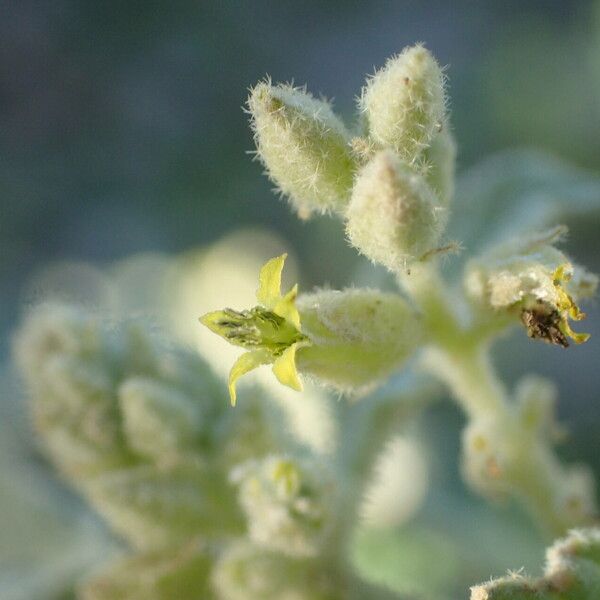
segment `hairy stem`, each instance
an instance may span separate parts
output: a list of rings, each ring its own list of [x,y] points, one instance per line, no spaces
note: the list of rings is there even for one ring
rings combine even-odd
[[[454,398],[469,417],[470,423],[463,440],[463,463],[465,475],[472,485],[484,494],[495,497],[510,495],[519,499],[544,530],[553,535],[562,533],[569,528],[581,524],[589,518],[589,500],[586,496],[586,490],[569,490],[567,480],[570,473],[558,460],[547,437],[532,429],[519,414],[518,408],[494,370],[489,351],[491,332],[475,323],[463,323],[449,292],[435,268],[428,265],[412,270],[411,274],[400,277],[400,284],[421,310],[430,343],[424,353],[424,364],[429,371],[448,385]]]

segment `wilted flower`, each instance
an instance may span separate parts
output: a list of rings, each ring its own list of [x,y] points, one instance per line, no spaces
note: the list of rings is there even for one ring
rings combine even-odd
[[[557,227],[548,231],[513,240],[494,248],[478,259],[472,261],[468,267],[465,281],[468,294],[483,307],[491,309],[497,314],[518,314],[530,337],[565,347],[569,344],[568,337],[578,343],[584,342],[589,338],[588,334],[573,332],[568,320],[580,320],[586,317],[576,303],[577,299],[592,296],[597,286],[597,278],[580,267],[574,266],[566,256],[552,245],[561,239],[567,231],[565,227]]]

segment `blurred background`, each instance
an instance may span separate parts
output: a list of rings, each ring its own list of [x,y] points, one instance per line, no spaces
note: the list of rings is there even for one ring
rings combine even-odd
[[[371,1],[262,1],[243,2],[188,0],[130,2],[85,0],[44,2],[23,0],[1,3],[0,18],[0,358],[4,363],[10,351],[10,336],[24,308],[44,295],[44,289],[29,285],[34,274],[56,260],[88,261],[101,266],[141,251],[176,253],[211,243],[240,227],[258,226],[275,231],[298,257],[301,287],[346,285],[367,268],[345,244],[341,224],[329,218],[301,223],[274,194],[258,163],[251,161],[252,138],[243,109],[249,87],[268,73],[275,81],[305,82],[313,93],[334,99],[336,109],[349,121],[365,75],[408,44],[423,40],[442,64],[448,65],[453,126],[459,143],[459,170],[466,169],[485,155],[504,148],[526,145],[544,149],[578,165],[600,173],[600,4],[585,0]],[[560,412],[574,434],[562,453],[594,465],[599,475],[597,365],[600,354],[600,309],[592,305],[584,328],[596,334],[587,345],[568,352],[539,345],[534,349],[521,333],[500,344],[498,358],[502,370],[510,378],[529,370],[557,377],[561,392]],[[569,250],[592,270],[600,271],[597,223],[588,223],[578,238],[573,234]],[[3,387],[0,404],[16,397]]]

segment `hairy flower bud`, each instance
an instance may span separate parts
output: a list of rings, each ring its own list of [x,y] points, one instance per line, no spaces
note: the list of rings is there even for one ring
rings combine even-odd
[[[297,360],[300,372],[310,375],[343,391],[348,391],[371,387],[400,367],[403,363],[423,341],[423,332],[418,315],[400,296],[367,289],[350,289],[343,291],[324,290],[300,296],[297,300],[305,334],[312,344],[298,350]]]
[[[230,479],[239,486],[239,501],[248,519],[249,535],[252,541],[260,546],[292,556],[305,557],[316,556],[333,519],[331,512],[332,488],[325,471],[314,463],[286,457],[271,456],[259,461],[252,461],[242,464],[233,471]]]
[[[244,541],[232,544],[219,559],[212,574],[212,581],[219,600],[340,600],[347,597],[340,583],[332,580],[332,575],[323,564],[322,559],[300,559],[287,557],[278,553],[274,553]]]
[[[372,159],[358,176],[346,215],[347,220],[346,229],[350,243],[374,262],[382,264],[395,273],[407,268],[409,264],[435,248],[446,221],[446,210],[440,207],[436,197],[424,177],[398,158],[393,152],[388,150],[379,153]]]
[[[313,212],[341,212],[348,201],[352,181],[354,166],[350,145],[351,137],[341,121],[333,112],[328,102],[314,98],[304,90],[287,85],[272,86],[268,80],[255,86],[251,92],[248,102],[259,157],[265,166],[270,177],[284,195],[288,196],[301,217],[308,217]]]
[[[444,76],[441,68],[428,50],[421,45],[404,48],[400,55],[390,58],[384,67],[371,78],[363,89],[359,107],[365,114],[370,138],[380,147],[390,147],[409,162],[414,161],[424,149],[428,147],[443,125],[446,113],[446,103],[444,87]]]

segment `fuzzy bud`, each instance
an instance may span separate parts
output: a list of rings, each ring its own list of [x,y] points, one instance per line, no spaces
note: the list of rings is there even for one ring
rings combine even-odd
[[[328,102],[314,98],[304,90],[287,85],[273,86],[267,81],[258,84],[251,92],[248,102],[258,155],[272,180],[284,195],[288,196],[301,217],[306,218],[312,213],[341,212],[347,203],[352,185],[354,166],[350,145],[350,135],[341,121],[333,112]]]
[[[417,260],[435,248],[446,222],[446,210],[440,207],[435,195],[423,176],[401,160],[392,151],[383,151],[374,156],[358,176],[346,215],[347,220],[346,229],[350,243],[375,263],[379,263],[396,273],[407,268],[412,261]]]
[[[359,108],[364,112],[370,137],[377,146],[391,148],[409,162],[414,161],[430,144],[443,125],[446,113],[446,103],[443,71],[428,50],[421,45],[404,48],[400,55],[390,58],[382,69],[375,73],[363,89]]]
[[[230,479],[239,486],[239,501],[249,521],[249,535],[252,541],[260,546],[292,556],[307,557],[316,555],[328,531],[327,524],[333,520],[331,513],[331,489],[325,472],[314,463],[307,463],[287,457],[270,456],[260,461],[250,461],[236,468]]]
[[[343,291],[322,290],[312,294],[301,295],[298,299],[298,307],[301,315],[303,331],[311,341],[311,345],[300,349],[296,357],[300,373],[311,375],[341,391],[365,390],[377,384],[400,367],[423,341],[423,332],[418,314],[400,296],[367,289],[350,289]]]

